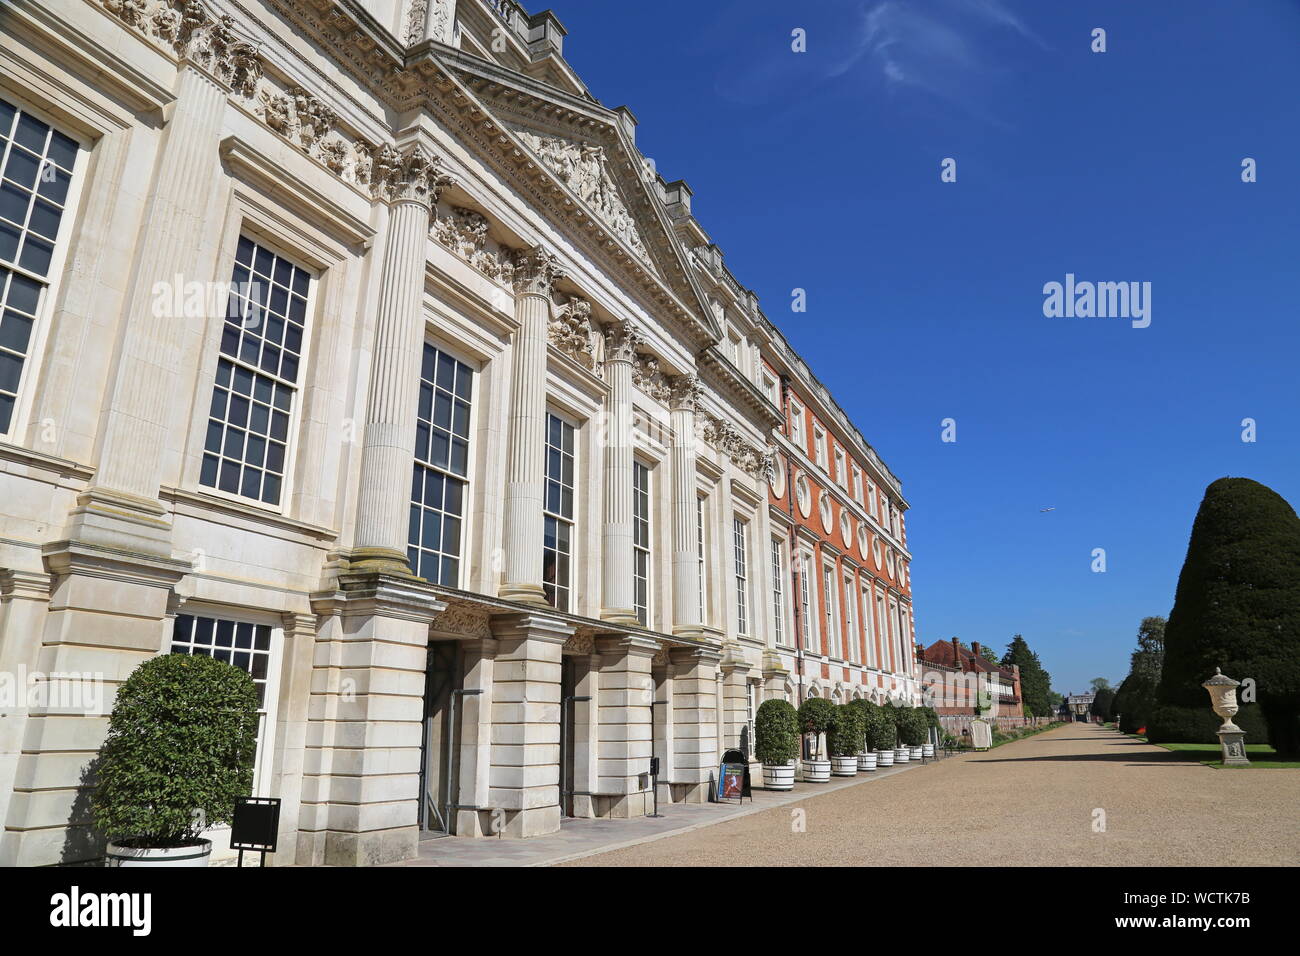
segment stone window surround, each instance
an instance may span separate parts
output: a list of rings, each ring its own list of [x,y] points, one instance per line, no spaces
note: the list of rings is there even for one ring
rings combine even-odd
[[[350,260],[346,250],[312,237],[308,229],[312,224],[295,222],[291,235],[287,235],[284,221],[266,214],[255,190],[239,176],[230,176],[231,195],[214,268],[214,281],[226,282],[233,274],[239,240],[245,236],[312,273],[299,364],[300,373],[290,414],[285,471],[282,479],[280,503],[273,505],[203,485],[200,480],[205,426],[220,355],[220,343],[224,322],[207,322],[204,332],[192,403],[191,432],[185,448],[186,463],[182,481],[183,490],[235,502],[254,510],[292,518],[295,512],[292,503],[297,489],[297,459],[301,449],[304,398],[309,391],[320,386],[330,373],[315,361],[316,338],[320,327],[320,313],[341,270]]]

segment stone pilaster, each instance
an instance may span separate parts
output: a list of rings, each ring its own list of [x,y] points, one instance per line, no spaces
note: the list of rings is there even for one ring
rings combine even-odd
[[[512,385],[510,405],[508,471],[504,508],[504,582],[499,593],[503,598],[541,605],[547,604],[542,584],[543,562],[543,503],[545,463],[546,381],[548,333],[553,285],[565,275],[554,256],[538,246],[519,254],[515,268],[515,314],[519,325],[512,348]]]
[[[455,833],[459,836],[486,836],[492,834],[493,823],[490,804],[492,749],[492,716],[495,661],[498,649],[498,642],[490,637],[462,643],[463,690],[479,692],[462,694],[457,734],[458,749],[456,770],[459,787],[452,790],[452,807],[447,811],[455,819]]]
[[[439,160],[418,144],[402,152],[388,146],[376,162],[375,192],[390,208],[382,273],[362,453],[353,567],[358,570],[408,574],[407,543],[410,486],[419,389],[419,372],[424,340],[423,297],[430,214],[440,190],[451,182],[438,169]]]
[[[43,572],[3,568],[0,572],[0,681],[9,681],[13,699],[0,705],[0,825],[6,820],[10,802],[14,795],[14,786],[29,709],[27,678],[35,673],[41,645],[41,637],[50,600],[52,576]],[[11,865],[13,861],[0,853],[0,859]]]
[[[698,553],[699,520],[696,467],[696,442],[695,423],[701,389],[698,379],[693,374],[676,379],[673,384],[670,402],[672,432],[673,546],[672,561],[673,583],[673,633],[698,637],[702,622]]]
[[[725,660],[722,666],[724,710],[724,733],[720,749],[742,749],[742,735],[747,725],[747,696],[750,671],[750,665],[739,659]],[[748,740],[748,753],[752,756],[754,749],[754,741]]]
[[[25,866],[88,861],[102,856],[102,841],[90,826],[89,802],[97,753],[104,740],[116,689],[140,663],[158,654],[164,644],[174,587],[189,568],[188,562],[135,555],[128,561],[118,551],[63,540],[43,547],[45,564],[52,577],[47,614],[38,614],[40,579],[26,581],[28,608],[15,607],[12,589],[6,607],[4,654],[25,657],[29,672],[67,675],[28,707],[19,757],[14,768],[13,790],[0,836],[0,866]],[[105,646],[105,621],[113,619],[111,646]],[[24,618],[34,630],[23,636],[17,630]]]
[[[282,647],[280,688],[277,707],[272,775],[273,779],[269,793],[281,799],[279,851],[268,859],[268,865],[289,865],[295,861],[303,784],[303,778],[312,684],[317,618],[315,614],[286,612],[282,616]]]
[[[774,652],[766,651],[763,657],[763,668],[762,673],[764,684],[763,699],[786,699],[786,681],[789,675],[789,670],[783,666],[780,656]]]
[[[489,801],[493,809],[504,811],[499,817],[500,834],[507,837],[528,837],[558,831],[560,824],[559,789],[561,658],[563,644],[573,633],[573,628],[544,615],[522,614],[493,619],[493,631],[497,644],[493,673],[491,708],[492,739]]]
[[[182,413],[175,396],[189,391],[178,379],[187,320],[156,307],[155,297],[179,281],[212,280],[207,262],[216,255],[209,205],[220,192],[219,145],[230,86],[194,61],[184,60],[177,74],[174,100],[164,127],[149,198],[135,246],[138,251],[127,285],[133,291],[125,304],[120,358],[106,392],[98,470],[70,516],[67,536],[106,547],[158,555],[170,554],[170,527],[157,500],[166,456],[178,423],[172,419]]]
[[[636,346],[641,342],[641,335],[630,322],[616,322],[606,328],[605,371],[609,391],[604,434],[604,517],[602,533],[602,618],[615,622],[636,625],[633,559],[633,449],[632,445],[633,367]]]
[[[672,678],[674,735],[674,789],[679,791],[686,802],[703,802],[707,800],[709,783],[715,773],[718,753],[718,719],[716,699],[716,677],[721,656],[718,651],[707,648],[675,648],[670,651],[669,673]]]
[[[600,663],[598,698],[598,760],[599,816],[628,817],[642,815],[653,798],[649,790],[650,758],[652,754],[654,683],[651,671],[651,660],[659,649],[658,641],[638,636],[619,636],[597,640]]]
[[[366,865],[413,858],[418,842],[419,779],[429,623],[446,606],[436,599],[428,585],[406,576],[366,573],[341,574],[336,590],[313,595],[313,606],[320,619],[314,651],[297,860],[302,865]]]

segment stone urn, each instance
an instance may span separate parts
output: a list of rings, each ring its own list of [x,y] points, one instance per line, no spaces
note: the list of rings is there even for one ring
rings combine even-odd
[[[1210,696],[1213,712],[1224,721],[1217,732],[1221,745],[1222,759],[1225,766],[1239,766],[1250,764],[1246,754],[1244,741],[1245,733],[1231,720],[1240,709],[1236,697],[1236,690],[1240,683],[1221,673],[1221,669],[1216,667],[1216,674],[1202,685]]]

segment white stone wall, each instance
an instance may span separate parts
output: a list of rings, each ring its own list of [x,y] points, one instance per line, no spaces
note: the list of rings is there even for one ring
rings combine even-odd
[[[584,118],[481,82],[430,57],[397,83],[358,53],[357,33],[292,21],[288,5],[262,0],[224,27],[216,0],[196,26],[169,0],[133,6],[89,0],[12,0],[1,37],[0,96],[77,139],[83,146],[32,353],[21,380],[21,419],[0,440],[0,672],[75,671],[103,675],[103,712],[20,706],[0,708],[0,866],[92,859],[102,850],[86,807],[114,690],[143,659],[167,650],[177,614],[239,615],[272,625],[275,666],[256,792],[283,799],[279,863],[379,863],[415,852],[425,644],[430,635],[462,641],[465,702],[456,745],[459,832],[528,836],[558,827],[560,661],[579,660],[575,765],[576,813],[640,813],[651,749],[664,759],[663,781],[677,799],[701,799],[722,750],[737,745],[749,682],[777,694],[792,658],[773,652],[768,513],[762,462],[773,420],[747,389],[759,366],[749,345],[740,372],[704,355],[727,334],[716,313],[692,294],[690,243],[672,228],[657,186],[637,178],[628,120],[593,106],[604,166],[580,165],[572,177],[505,131],[530,122],[558,157]],[[156,282],[228,282],[240,236],[252,236],[315,276],[291,418],[284,492],[271,506],[203,486],[199,476],[223,325],[221,314],[155,315]],[[400,521],[409,495],[410,457],[394,452],[413,425],[411,368],[428,340],[475,370],[468,483],[457,590],[438,587],[407,574]],[[652,620],[642,629],[606,600],[631,569],[624,536],[608,532],[624,511],[605,487],[613,388],[603,332],[621,322],[636,327],[632,380],[617,386],[638,422],[629,451],[652,466]],[[577,423],[578,473],[571,613],[558,615],[540,601],[537,437],[527,432],[549,408]],[[695,608],[695,563],[684,559],[698,491],[708,496],[706,609]],[[732,518],[749,520],[749,628],[736,634]],[[403,35],[411,8],[395,2],[367,5],[382,27]],[[556,268],[525,273],[526,250],[540,250]],[[495,13],[461,0],[467,25]]]

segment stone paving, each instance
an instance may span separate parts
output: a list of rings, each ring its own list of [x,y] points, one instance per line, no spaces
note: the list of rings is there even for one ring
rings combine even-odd
[[[559,833],[524,840],[447,837],[427,839],[420,844],[419,858],[394,865],[457,867],[492,866],[547,866],[578,860],[597,854],[685,835],[707,827],[764,812],[816,796],[859,787],[868,789],[890,778],[913,771],[927,772],[935,765],[968,759],[960,755],[933,761],[906,764],[871,772],[861,772],[854,778],[834,778],[826,784],[795,783],[795,790],[786,793],[764,791],[759,779],[753,789],[753,801],[698,804],[660,805],[661,820],[648,817],[618,820],[565,819]]]

